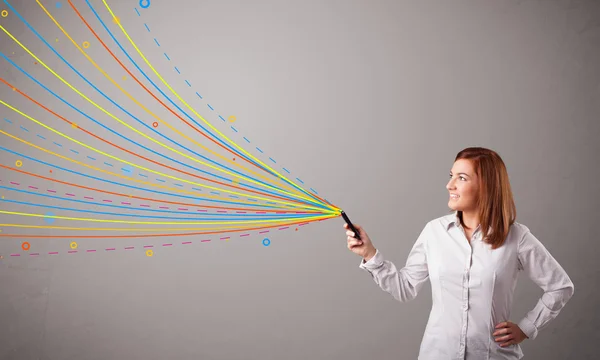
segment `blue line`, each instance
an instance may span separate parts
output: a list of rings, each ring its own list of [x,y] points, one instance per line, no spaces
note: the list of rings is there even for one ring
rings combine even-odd
[[[191,86],[191,85],[189,81],[187,80],[185,80],[185,81],[190,88]]]
[[[160,45],[156,38],[154,38],[154,40],[158,47],[159,46],[160,48]]]
[[[138,16],[140,16],[140,14],[137,8],[135,8],[135,10]]]
[[[160,179],[156,178],[156,181],[159,181],[164,183],[167,181]]]
[[[277,163],[276,162],[273,158],[269,157],[269,158],[273,163]]]
[[[210,108],[210,109],[214,111],[213,107],[209,104],[206,105]]]
[[[114,167],[112,164],[105,162],[103,163],[109,166]]]
[[[11,123],[12,125],[12,121],[6,118],[4,118],[5,121]]]
[[[309,189],[314,192],[318,195],[318,192],[315,190],[311,188]]]
[[[291,174],[290,171],[285,168],[282,169],[284,170],[289,174]]]
[[[249,140],[245,137],[242,138],[249,143],[250,143],[250,140]]]
[[[265,216],[261,217],[251,218],[252,215],[257,216],[261,214],[217,214],[223,216],[227,216],[246,215],[244,216],[238,216],[238,218],[204,218],[190,217],[190,212],[186,213],[188,217],[179,217],[157,216],[123,213],[105,212],[72,208],[41,204],[5,199],[0,199],[0,201],[10,203],[20,204],[38,207],[62,210],[72,211],[80,213],[87,213],[118,216],[123,217],[134,217],[156,219],[185,220],[192,219],[197,221],[202,220],[216,220],[220,221],[235,220],[241,220],[245,221],[254,220],[264,220],[268,219],[275,220],[282,218],[282,216],[270,217]],[[110,205],[108,204],[101,204],[72,199],[57,198],[61,200],[70,200],[76,202],[80,202],[89,203],[95,205]],[[148,210],[152,211],[154,209],[149,209],[137,208],[133,209],[129,207],[113,205],[113,206],[127,209],[128,210]],[[289,216],[283,217],[285,219],[289,217],[294,218],[303,217],[307,217],[305,213],[304,216],[297,216],[303,214],[282,214]],[[27,192],[22,190],[8,188],[8,190]],[[159,211],[162,212],[174,212],[172,211]],[[272,214],[276,216],[281,214]],[[0,188],[4,188],[4,186],[0,186]],[[38,195],[46,195],[44,194],[37,194]],[[211,214],[207,213],[204,216]],[[53,216],[46,216],[50,218]]]
[[[62,145],[56,142],[53,142],[54,144],[60,147],[62,147]]]
[[[79,152],[73,149],[70,149],[70,151],[75,153],[78,154],[79,154]]]
[[[28,132],[30,131],[21,125],[20,128],[27,132]]]
[[[232,130],[236,132],[237,134],[238,132],[238,130],[236,129],[232,126],[231,125]]]
[[[303,184],[305,183],[300,179],[297,177],[296,179],[302,183]]]
[[[147,24],[145,22],[144,24],[148,32],[150,32],[150,30]]]
[[[225,122],[226,120],[220,115],[218,115],[219,118]]]
[[[83,115],[114,134],[151,152],[187,167],[223,180],[228,180],[227,178],[213,174],[186,164],[150,149],[140,144],[105,126],[73,106],[68,102],[64,100],[38,81],[17,65],[10,59],[0,52],[0,55],[27,76],[35,82],[67,105]],[[72,69],[90,85],[106,98],[122,110],[147,128],[153,131],[162,137],[176,144],[198,156],[212,163],[225,168],[237,174],[241,174],[241,173],[224,165],[217,163],[194,151],[183,146],[158,132],[132,115],[99,90],[84,77],[63,58],[33,29],[26,23],[36,34]],[[275,194],[269,190],[262,189],[247,185],[248,188],[256,189],[266,193]],[[247,176],[258,182],[263,184],[265,183],[250,176]],[[283,194],[277,194],[288,199],[292,199]],[[311,204],[303,200],[297,200],[309,204]],[[277,189],[282,190],[276,186],[273,186]],[[14,12],[19,16],[19,13]]]
[[[90,158],[90,159],[95,161],[96,159],[90,156],[86,156],[89,158]]]
[[[170,61],[171,60],[166,53],[166,51],[164,54],[168,61],[169,60]]]
[[[260,148],[256,147],[256,149],[262,153],[264,153]]]
[[[139,177],[140,176],[147,178],[148,178],[148,176],[144,174],[139,173]]]
[[[37,136],[43,139],[44,140],[46,140],[46,138],[38,134]]]
[[[174,67],[176,71],[180,74],[181,74],[181,73],[177,67]]]

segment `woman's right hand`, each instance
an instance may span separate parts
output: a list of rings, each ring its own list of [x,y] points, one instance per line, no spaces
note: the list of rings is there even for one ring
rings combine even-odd
[[[363,228],[357,224],[353,224],[355,228],[359,233],[361,240],[354,237],[355,235],[353,231],[349,227],[345,222],[344,227],[347,231],[346,230],[347,238],[347,246],[349,250],[363,258],[365,262],[369,260],[376,254],[376,250],[371,241],[369,237]]]

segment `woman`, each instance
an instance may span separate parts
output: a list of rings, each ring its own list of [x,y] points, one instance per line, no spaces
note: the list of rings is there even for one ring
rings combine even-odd
[[[486,148],[467,148],[457,154],[447,186],[449,193],[448,205],[453,213],[428,222],[410,252],[405,266],[399,270],[375,248],[364,229],[355,224],[362,240],[358,240],[346,224],[347,245],[350,250],[363,258],[360,267],[370,273],[377,285],[402,303],[414,299],[428,278],[432,283],[432,307],[419,352],[419,360],[466,359],[521,359],[523,355],[519,344],[525,339],[534,339],[542,328],[555,318],[574,293],[574,285],[565,271],[527,227],[515,221],[516,212],[505,164],[497,153]],[[509,321],[517,275],[522,269],[544,292],[534,308],[517,323]]]

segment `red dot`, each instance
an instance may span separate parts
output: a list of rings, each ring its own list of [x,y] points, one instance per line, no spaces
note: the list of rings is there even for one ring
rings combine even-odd
[[[156,122],[155,122],[151,125],[156,128],[157,126],[158,128],[158,123]]]

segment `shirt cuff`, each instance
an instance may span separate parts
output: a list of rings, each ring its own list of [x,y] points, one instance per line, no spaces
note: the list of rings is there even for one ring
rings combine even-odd
[[[379,250],[376,250],[376,254],[368,261],[365,262],[363,257],[359,266],[362,269],[368,270],[369,271],[374,270],[382,266],[383,262],[383,257]]]
[[[536,338],[538,334],[538,330],[536,326],[527,318],[525,316],[518,324],[519,328],[525,333],[530,340],[532,340]]]

